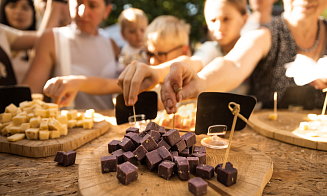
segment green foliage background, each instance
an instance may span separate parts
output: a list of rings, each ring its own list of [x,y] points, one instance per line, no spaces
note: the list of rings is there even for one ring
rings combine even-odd
[[[205,30],[206,25],[204,17],[203,10],[205,0],[112,0],[113,9],[107,20],[105,20],[102,26],[108,26],[117,23],[117,19],[120,14],[125,8],[132,7],[138,8],[143,10],[147,15],[150,23],[156,16],[164,15],[172,15],[184,20],[191,25],[191,30],[190,37],[192,42],[194,43],[198,41],[205,36]],[[274,4],[277,5],[283,5],[282,0],[280,0]],[[327,9],[322,16],[327,17]]]

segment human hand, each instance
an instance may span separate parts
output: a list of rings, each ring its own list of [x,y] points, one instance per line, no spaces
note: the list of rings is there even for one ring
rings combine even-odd
[[[174,113],[178,112],[177,111],[176,103],[189,98],[196,98],[200,93],[206,89],[206,85],[204,80],[200,78],[197,74],[192,68],[192,67],[185,63],[178,62],[172,64],[170,68],[170,72],[165,78],[161,90],[161,99],[168,114]]]
[[[321,89],[319,90],[326,89],[327,87],[327,79],[323,79],[319,78],[321,79],[317,79],[311,82],[310,85],[317,89]]]
[[[43,89],[44,94],[49,97],[53,98],[54,102],[55,103],[59,105],[59,107],[62,107],[69,106],[74,99],[75,99],[76,95],[83,84],[84,84],[86,76],[80,76],[70,75],[72,76],[67,76],[55,77],[49,80],[48,80]]]
[[[137,61],[133,61],[132,63],[128,65],[125,69],[120,75],[118,79],[118,85],[122,88],[125,102],[126,106],[131,106],[135,104],[137,100],[137,95],[141,92],[152,88],[157,84],[159,83],[159,77],[158,70],[154,69],[150,66],[143,63]]]

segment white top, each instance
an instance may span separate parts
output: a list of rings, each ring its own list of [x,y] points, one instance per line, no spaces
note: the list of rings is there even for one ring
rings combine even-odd
[[[241,35],[243,35],[247,32],[251,30],[254,30],[259,28],[260,27],[260,23],[255,21],[249,17],[246,22],[242,29],[241,30]]]
[[[124,69],[124,68],[134,60],[141,61],[139,62],[147,63],[147,59],[145,53],[141,53],[143,47],[139,48],[136,48],[132,47],[129,43],[125,43],[127,44],[124,44],[121,51],[119,55],[119,61],[118,76]]]
[[[69,75],[74,75],[97,76],[105,78],[115,78],[117,63],[115,59],[115,54],[111,42],[108,37],[106,37],[101,29],[98,30],[98,35],[95,36],[86,34],[81,32],[77,29],[76,24],[73,23],[65,27],[55,28],[53,30],[55,40],[55,44],[57,56],[57,64],[54,71],[54,76],[58,76],[62,75],[62,72],[67,72],[61,70],[60,61],[61,63],[60,54],[59,56],[62,44],[59,40],[59,34],[63,35],[68,41],[71,65],[70,64]],[[75,99],[75,105],[76,109],[113,109],[114,107],[112,100],[112,95],[91,95],[79,91]],[[103,87],[107,89],[111,87]]]
[[[207,65],[217,57],[220,57],[225,55],[225,54],[222,50],[217,41],[206,41],[197,49],[191,58],[193,60],[199,60],[202,62],[202,66],[205,67]]]

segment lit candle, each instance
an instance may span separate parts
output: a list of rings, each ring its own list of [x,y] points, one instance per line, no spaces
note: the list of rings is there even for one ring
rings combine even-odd
[[[321,116],[322,115],[325,115],[326,108],[327,102],[327,93],[326,94],[326,95],[323,107],[322,112]],[[327,92],[327,87],[326,89],[325,87],[325,89],[323,89],[323,92]]]
[[[274,113],[277,117],[277,92],[274,92]]]

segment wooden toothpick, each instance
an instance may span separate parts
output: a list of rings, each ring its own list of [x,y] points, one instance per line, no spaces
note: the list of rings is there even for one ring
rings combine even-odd
[[[322,112],[321,116],[322,115],[325,115],[326,108],[327,102],[327,93],[326,94],[326,95],[323,107]],[[325,87],[325,89],[323,89],[323,92],[327,92],[327,87],[326,89]]]
[[[133,106],[134,120],[136,126],[136,117],[135,110],[135,106],[133,104]]]
[[[173,115],[173,129],[175,129],[175,112]],[[175,91],[176,96],[177,94],[181,89],[182,91],[182,87],[179,87],[179,88],[175,90]],[[177,111],[176,110],[176,112],[177,112]]]
[[[231,145],[232,137],[233,139],[233,134],[234,132],[237,119],[238,116],[240,111],[240,105],[233,102],[230,102],[229,104],[229,108],[233,103],[234,107],[232,113],[234,115],[231,131],[229,139],[229,143],[227,148],[226,151],[225,155],[222,169],[225,169],[227,160],[228,158]]]

